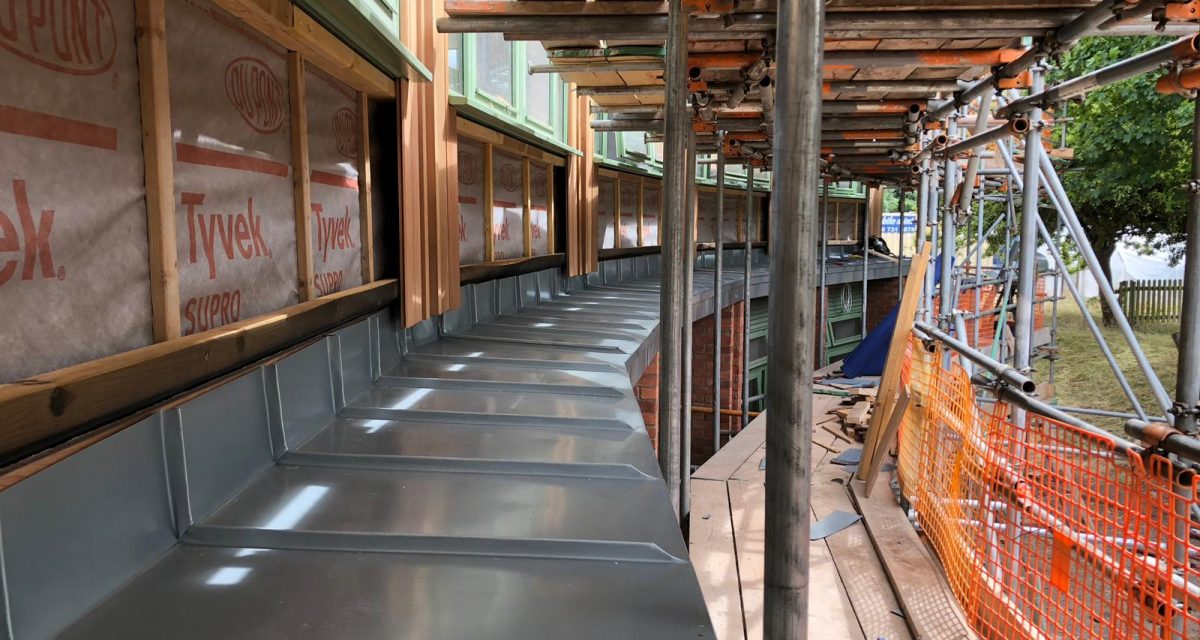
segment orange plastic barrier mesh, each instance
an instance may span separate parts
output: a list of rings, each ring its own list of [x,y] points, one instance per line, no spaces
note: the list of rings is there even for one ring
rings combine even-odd
[[[916,339],[911,343],[902,376],[912,398],[898,436],[900,485],[944,566],[949,583],[975,629],[984,638],[1200,639],[1200,526],[1195,473],[1175,471],[1169,461],[1157,455],[1122,453],[1110,440],[1032,413],[1018,426],[1008,418],[1009,406],[976,402],[967,374],[952,354],[948,370],[941,366],[943,352],[928,353]]]
[[[965,319],[966,341],[974,347],[986,352],[990,350],[995,337],[995,329],[1000,316],[996,309],[1004,287],[1000,284],[979,286],[979,301],[976,305],[976,289],[964,289],[959,294],[956,309],[978,316]],[[1052,282],[1048,276],[1041,276],[1036,283],[1036,302],[1034,306],[1034,326],[1037,331],[1045,328],[1049,312],[1049,296]],[[964,286],[972,284],[974,269],[969,265],[965,267],[966,273]],[[1011,308],[1005,315],[1005,322],[1011,325],[1014,321],[1014,312]],[[934,315],[940,313],[940,299],[934,295]],[[978,324],[978,339],[976,339],[976,324]]]

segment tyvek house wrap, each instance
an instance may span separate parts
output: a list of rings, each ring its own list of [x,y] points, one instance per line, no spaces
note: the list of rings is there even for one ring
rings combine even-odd
[[[175,154],[175,190],[182,331],[186,336],[297,303],[298,299],[288,86],[286,54],[208,3],[191,0],[167,0],[167,38]]]
[[[539,162],[530,161],[530,186],[531,248],[532,256],[548,255],[550,243],[548,214],[549,199],[549,167]]]
[[[661,191],[659,187],[646,185],[643,191],[643,246],[653,246],[658,245],[658,222],[661,209]]]
[[[522,166],[522,159],[493,149],[493,204],[492,215],[493,251],[495,260],[518,258],[524,256],[524,196]]]
[[[458,229],[460,264],[482,263],[485,258],[485,222],[483,210],[484,204],[484,155],[487,151],[481,143],[459,136],[457,157],[458,171],[458,206],[459,222]]]
[[[306,65],[305,91],[306,95],[311,201],[311,236],[316,294],[321,296],[362,285],[359,185],[358,181],[359,141],[360,126],[354,90],[310,65]]]
[[[620,224],[620,247],[638,247],[638,223],[637,216],[639,183],[632,180],[625,180],[620,183],[620,203],[621,207]]]
[[[0,355],[0,383],[10,382],[150,343],[152,339],[144,178],[133,1],[87,0],[64,12],[62,3],[9,3],[0,24],[0,77],[4,78],[0,101]]]

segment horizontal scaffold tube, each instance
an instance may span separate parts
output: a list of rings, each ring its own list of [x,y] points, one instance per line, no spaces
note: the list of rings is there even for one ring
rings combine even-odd
[[[1125,433],[1154,447],[1178,456],[1194,463],[1200,463],[1200,441],[1168,425],[1162,424],[1154,424],[1146,421],[1135,419],[1129,419],[1124,426]]]
[[[855,94],[900,92],[927,93],[932,93],[954,91],[960,88],[958,80],[847,80],[845,81],[828,81],[823,84],[823,93],[828,94],[836,94],[840,93]]]
[[[637,36],[655,37],[662,40],[667,32],[667,15],[580,15],[564,16],[530,15],[489,15],[438,18],[436,27],[440,33],[502,33],[529,36],[561,36],[568,33],[574,38],[629,38]],[[1019,9],[978,11],[956,10],[933,12],[915,11],[830,13],[826,18],[826,30],[875,30],[916,29],[954,31],[995,27],[1023,29],[1051,29],[1062,23],[1062,10]],[[776,28],[775,13],[737,13],[719,17],[695,17],[689,23],[689,40],[699,33],[741,34],[774,33]]]
[[[1114,449],[1122,453],[1139,452],[1141,448],[1127,440],[1069,414],[1022,391],[1007,385],[998,385],[993,381],[977,375],[970,380],[976,385],[987,388],[993,392],[998,400],[1068,425],[1112,443]]]
[[[941,342],[973,363],[991,373],[1008,384],[1027,393],[1035,392],[1036,385],[1032,380],[1009,365],[999,362],[939,329],[935,326],[918,320],[913,324],[916,328],[927,336]]]
[[[1028,131],[1030,126],[1028,119],[1022,117],[1018,117],[998,126],[945,147],[937,154],[946,157],[954,157],[1015,135],[1021,135]]]
[[[1041,43],[1026,50],[1024,54],[993,72],[962,91],[955,93],[954,98],[930,110],[927,117],[931,120],[942,119],[959,107],[968,105],[980,97],[1001,79],[1012,78],[1031,68],[1039,56],[1052,52],[1062,52],[1069,48],[1081,37],[1094,28],[1109,21],[1117,10],[1126,6],[1126,0],[1103,0],[1099,4],[1080,14],[1066,24],[1056,29]]]
[[[1038,93],[1016,100],[997,111],[997,116],[1004,117],[1027,112],[1039,108],[1044,108],[1082,94],[1092,89],[1116,82],[1158,69],[1164,65],[1175,61],[1193,60],[1200,56],[1200,34],[1182,38],[1176,41],[1079,77],[1064,82]]]
[[[904,99],[894,99],[890,100],[827,100],[822,103],[822,114],[899,114],[920,113],[924,108],[924,102]]]

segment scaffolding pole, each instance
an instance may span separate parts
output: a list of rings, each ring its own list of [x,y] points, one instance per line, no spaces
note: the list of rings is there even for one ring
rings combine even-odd
[[[820,279],[819,296],[819,340],[818,349],[820,354],[818,361],[822,367],[827,366],[827,307],[828,303],[827,282],[827,253],[828,241],[827,237],[829,194],[830,182],[827,178],[822,183],[822,189],[820,206],[819,275]]]
[[[697,193],[694,177],[696,173],[695,134],[690,126],[687,135],[687,205],[684,222],[684,234],[686,241],[683,292],[683,304],[681,366],[682,382],[681,391],[680,462],[679,474],[680,481],[679,510],[680,520],[686,533],[689,525],[692,422],[692,413],[690,409],[693,403],[692,393],[693,381],[693,290],[696,249],[696,231]]]
[[[659,427],[658,460],[667,488],[672,508],[678,518],[680,482],[680,433],[682,398],[680,393],[684,270],[691,267],[685,263],[684,227],[682,218],[686,199],[687,136],[692,127],[686,112],[687,43],[688,15],[683,9],[682,0],[670,0],[665,78],[666,92],[664,158],[664,194],[662,246],[663,259],[660,300],[660,364],[658,421]]]
[[[917,211],[915,247],[915,254],[921,254],[926,240],[929,184],[929,162],[924,160],[921,164],[917,189]],[[928,320],[928,311],[925,306],[926,299],[924,293],[925,282],[923,280],[916,285],[921,287],[921,294],[919,298],[919,317]]]
[[[956,186],[955,182],[956,162],[948,156],[943,165],[943,200],[941,209],[942,219],[941,240],[940,303],[939,316],[941,326],[948,330],[952,327],[953,312],[956,306],[953,283],[956,236],[955,223],[955,210],[953,199]],[[950,138],[957,135],[956,117],[949,119],[947,131]]]
[[[1029,376],[1031,369],[1031,358],[1033,343],[1034,321],[1033,309],[1037,276],[1037,234],[1039,175],[1039,159],[1042,154],[1040,134],[1041,110],[1036,109],[1030,112],[1031,125],[1025,137],[1025,152],[1024,175],[1022,182],[1022,211],[1017,279],[1017,296],[1018,302],[1015,313],[1014,367]],[[1032,93],[1041,92],[1043,80],[1041,65],[1032,68]]]
[[[1195,434],[1197,430],[1196,410],[1200,402],[1200,103],[1195,102],[1191,180],[1188,186],[1190,200],[1186,229],[1187,233],[1183,298],[1180,325],[1176,396],[1176,429],[1186,434]]]
[[[897,300],[903,300],[904,272],[903,268],[904,250],[905,199],[906,193],[902,185],[898,190],[899,196],[898,212],[899,214],[899,225],[898,229],[899,235],[897,251]]]
[[[722,301],[723,256],[724,192],[725,180],[725,154],[718,150],[716,162],[716,219],[714,272],[713,353],[713,374],[712,391],[714,454],[721,449],[721,362],[723,329],[722,322],[723,299]],[[718,131],[718,143],[723,147],[724,133]]]
[[[869,243],[870,237],[870,192],[868,189],[868,201],[864,211],[861,231],[863,244],[861,290],[861,308],[862,318],[860,324],[860,340],[865,340],[867,334],[868,286],[869,273],[868,275],[870,247]],[[882,191],[879,196],[882,197]]]
[[[746,213],[744,222],[745,232],[743,256],[744,261],[743,284],[743,330],[742,411],[741,427],[745,427],[750,421],[749,399],[751,394],[749,389],[750,345],[750,294],[752,251],[752,234],[754,207],[753,189],[754,177],[754,164],[749,164],[747,170],[747,200]]]
[[[930,179],[928,187],[927,222],[931,228],[931,241],[934,247],[938,247],[939,231],[936,215],[939,209],[938,204],[938,175],[936,165],[930,162]],[[933,296],[935,288],[935,280],[937,268],[945,269],[945,258],[943,254],[935,262],[935,268],[926,269],[924,288],[925,321],[930,322],[935,320],[933,313]]]
[[[1117,300],[1116,295],[1110,283],[1104,275],[1098,259],[1087,238],[1071,203],[1048,157],[1040,153],[1041,173],[1046,182],[1047,191],[1053,194],[1057,203],[1058,213],[1084,258],[1088,268],[1097,282],[1099,291],[1104,301],[1109,307],[1116,322],[1150,387],[1160,408],[1164,415],[1171,415],[1172,401],[1145,354]],[[1030,164],[1027,158],[1026,165]]]
[[[777,93],[772,174],[779,180],[773,192],[771,271],[768,332],[773,357],[769,358],[766,427],[766,470],[763,637],[767,640],[807,640],[810,533],[811,442],[814,300],[814,254],[818,203],[814,186],[819,180],[820,129],[824,4],[821,0],[800,0],[779,4],[777,37]]]

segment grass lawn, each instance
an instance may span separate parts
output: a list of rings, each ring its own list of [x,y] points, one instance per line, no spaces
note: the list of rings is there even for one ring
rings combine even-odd
[[[1056,362],[1055,383],[1057,403],[1061,405],[1112,410],[1132,413],[1132,408],[1087,326],[1079,308],[1069,296],[1059,303],[1058,339],[1060,359]],[[1135,326],[1135,333],[1153,368],[1158,374],[1170,397],[1174,396],[1177,360],[1177,351],[1171,334],[1179,329],[1176,321]],[[1117,360],[1148,414],[1161,414],[1146,381],[1117,327],[1104,327],[1100,319],[1100,304],[1098,298],[1090,301],[1089,306]],[[1085,420],[1116,433],[1123,434],[1123,420],[1080,415]],[[1049,377],[1049,362],[1038,361],[1037,382],[1047,381]]]

